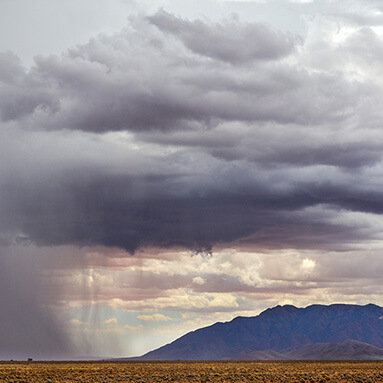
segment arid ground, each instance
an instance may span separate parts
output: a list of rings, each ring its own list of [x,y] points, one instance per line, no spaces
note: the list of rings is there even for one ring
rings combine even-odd
[[[32,383],[37,382],[66,383],[79,382],[83,383],[110,382],[256,382],[357,382],[383,382],[383,362],[345,362],[340,362],[0,362],[0,382],[24,382]]]

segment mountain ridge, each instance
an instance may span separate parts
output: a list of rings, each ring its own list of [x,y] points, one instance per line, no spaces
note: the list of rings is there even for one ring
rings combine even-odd
[[[139,360],[211,360],[232,359],[255,351],[260,352],[272,351],[278,353],[301,346],[320,343],[328,343],[336,345],[347,340],[359,341],[383,349],[383,308],[370,303],[366,305],[333,304],[328,306],[314,304],[301,309],[291,305],[279,306],[267,309],[255,317],[237,317],[228,322],[219,322],[190,332],[170,343],[134,359]]]

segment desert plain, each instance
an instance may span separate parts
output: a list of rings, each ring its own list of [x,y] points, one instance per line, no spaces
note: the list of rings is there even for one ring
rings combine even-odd
[[[327,361],[261,362],[237,362],[233,361],[207,362],[71,362],[46,362],[33,361],[31,362],[0,362],[0,382],[13,383],[41,383],[99,383],[130,382],[134,383],[167,382],[271,382],[277,383],[282,382],[290,383],[299,382],[303,383],[316,382],[349,382],[383,382],[383,361]]]

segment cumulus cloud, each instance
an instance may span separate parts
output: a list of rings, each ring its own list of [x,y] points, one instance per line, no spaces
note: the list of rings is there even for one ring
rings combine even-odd
[[[159,313],[155,313],[157,314],[147,315],[141,315],[137,316],[137,319],[143,321],[161,322],[166,321],[170,321],[174,320],[170,317]]]
[[[108,319],[103,322],[105,324],[113,325],[118,324],[118,322],[117,318],[113,317],[112,317]]]
[[[327,304],[341,299],[342,290],[353,303],[367,303],[371,299],[379,305],[382,301],[378,294],[382,294],[381,280],[382,266],[380,253],[383,244],[377,242],[374,247],[368,251],[363,248],[356,250],[328,251],[318,250],[302,251],[289,249],[260,252],[231,249],[219,249],[212,258],[197,254],[191,258],[188,252],[159,253],[150,255],[120,258],[109,258],[108,249],[99,249],[109,264],[102,267],[97,260],[90,257],[88,267],[96,269],[98,274],[96,278],[98,293],[92,296],[93,305],[106,306],[127,313],[137,313],[137,319],[146,321],[171,322],[169,315],[159,314],[158,310],[207,317],[213,313],[232,313],[250,315],[281,300],[303,306],[315,302]],[[50,273],[49,284],[66,294],[58,295],[60,302],[71,307],[75,304],[79,307],[89,304],[88,295],[82,295],[81,281],[71,269],[65,274],[61,273],[59,279],[54,273]],[[204,280],[203,284],[195,283],[195,275]],[[366,266],[366,259],[370,260]]]
[[[193,283],[198,285],[202,285],[206,283],[206,280],[203,278],[199,276],[195,277],[194,277],[192,281]]]
[[[89,322],[85,322],[78,319],[73,319],[69,320],[69,322],[70,325],[79,326],[89,326],[92,324]]]

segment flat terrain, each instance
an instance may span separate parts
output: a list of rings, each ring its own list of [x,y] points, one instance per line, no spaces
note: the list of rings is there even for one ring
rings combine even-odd
[[[32,383],[36,382],[53,383],[63,382],[67,383],[78,382],[84,383],[109,382],[254,382],[338,382],[383,382],[383,362],[0,362],[0,382],[19,382]]]

